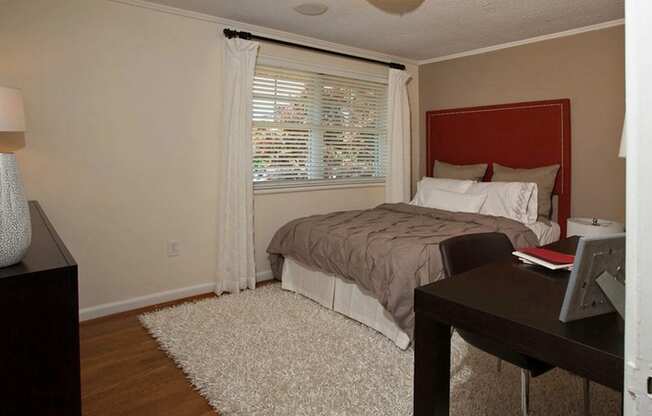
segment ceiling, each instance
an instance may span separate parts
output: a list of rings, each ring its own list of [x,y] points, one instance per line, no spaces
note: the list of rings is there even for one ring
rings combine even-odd
[[[418,6],[415,10],[402,14],[389,13],[380,9],[392,10],[391,4],[404,0],[171,0],[149,0],[156,3],[234,20],[388,54],[416,60],[424,60],[558,32],[624,18],[624,0],[411,0],[406,2]],[[330,9],[322,16],[303,16],[291,9],[297,5],[317,1],[326,4]]]

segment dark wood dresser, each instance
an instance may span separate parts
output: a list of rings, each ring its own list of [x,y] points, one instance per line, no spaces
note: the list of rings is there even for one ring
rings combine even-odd
[[[33,232],[31,248],[21,263],[0,270],[0,369],[0,412],[3,416],[16,415],[34,415],[81,416],[79,335],[77,264],[66,248],[37,202],[30,202],[30,208]]]

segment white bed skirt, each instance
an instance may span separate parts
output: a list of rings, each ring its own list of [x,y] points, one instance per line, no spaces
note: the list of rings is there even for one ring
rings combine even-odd
[[[326,274],[321,271],[309,268],[286,256],[282,273],[282,289],[295,292],[311,299],[325,307],[340,313],[369,327],[376,330],[391,340],[401,349],[406,349],[410,343],[408,335],[398,327],[393,318],[371,294],[361,289],[354,283],[339,276]],[[554,222],[550,224],[538,222],[529,226],[537,236],[541,245],[550,243],[559,240],[560,226]]]
[[[317,270],[311,269],[297,262],[291,258],[285,257],[282,274],[282,289],[295,292],[311,299],[325,307],[340,313],[369,327],[376,330],[394,342],[399,348],[404,350],[409,346],[410,342],[408,335],[399,328],[393,318],[371,294],[362,290],[354,283],[335,275],[329,275]]]

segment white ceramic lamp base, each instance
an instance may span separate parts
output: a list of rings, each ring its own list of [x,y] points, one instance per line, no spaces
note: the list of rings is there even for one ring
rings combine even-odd
[[[31,223],[29,209],[19,173],[15,155],[11,153],[0,153],[0,268],[9,266],[20,262],[26,254],[31,242]]]

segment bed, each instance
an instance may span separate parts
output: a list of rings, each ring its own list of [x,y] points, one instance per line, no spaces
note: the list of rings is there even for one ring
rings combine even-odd
[[[437,243],[454,235],[472,232],[497,231],[505,233],[516,247],[549,243],[565,235],[565,224],[570,212],[570,101],[565,99],[547,101],[433,111],[427,113],[427,172],[432,174],[435,160],[461,165],[489,163],[485,179],[491,179],[493,163],[518,168],[533,168],[556,164],[560,165],[554,186],[554,211],[552,221],[543,220],[526,226],[503,218],[450,212],[399,204],[384,204],[371,210],[342,212],[294,220],[278,231],[268,249],[275,277],[282,279],[282,288],[304,295],[323,305],[379,331],[403,349],[409,347],[413,326],[412,294],[415,287],[434,281],[442,277]]]

